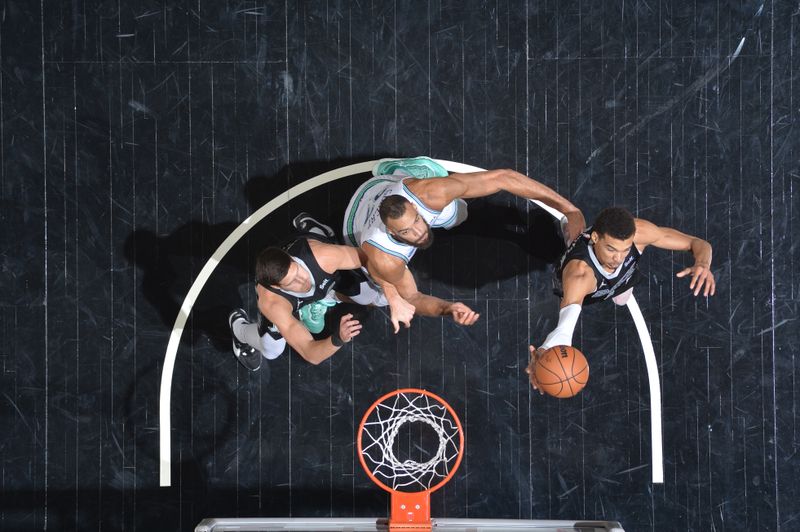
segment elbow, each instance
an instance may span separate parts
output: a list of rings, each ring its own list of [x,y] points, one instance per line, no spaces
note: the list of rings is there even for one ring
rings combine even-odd
[[[694,237],[692,242],[690,243],[689,250],[694,252],[696,250],[705,252],[711,255],[713,251],[711,244],[707,241],[703,239],[698,237]]]
[[[298,354],[307,362],[311,364],[316,366],[320,364],[322,360],[316,357],[315,357],[310,353],[306,351],[298,351]]]
[[[487,173],[486,180],[490,184],[492,189],[496,191],[503,190],[508,191],[512,191],[522,186],[526,186],[532,181],[536,182],[525,175],[513,169],[504,168],[491,171]]]
[[[521,176],[523,175],[514,170],[506,168],[493,170],[488,172],[486,176],[486,180],[492,183],[496,183],[498,187],[502,188],[504,184],[508,183],[509,178],[513,178],[515,176]]]

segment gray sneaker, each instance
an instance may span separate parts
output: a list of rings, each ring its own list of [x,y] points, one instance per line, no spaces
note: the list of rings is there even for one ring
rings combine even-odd
[[[236,322],[243,321],[249,323],[249,318],[246,312],[242,309],[236,309],[229,314],[229,327],[231,332],[233,353],[240,364],[250,371],[255,371],[260,368],[263,358],[261,352],[248,344],[240,341],[238,339],[234,333],[233,327]]]

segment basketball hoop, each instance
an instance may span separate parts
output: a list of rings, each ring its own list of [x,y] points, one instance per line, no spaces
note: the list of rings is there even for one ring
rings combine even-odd
[[[464,444],[464,436],[459,418],[447,402],[438,396],[425,390],[408,388],[393,391],[376,400],[362,418],[357,435],[357,446],[360,463],[371,480],[391,494],[391,505],[390,530],[431,530],[429,496],[451,479],[461,462]],[[407,458],[401,457],[403,440],[407,433]],[[425,440],[438,442],[430,453],[424,446]],[[415,451],[420,460],[411,458]],[[425,454],[433,455],[429,459]]]

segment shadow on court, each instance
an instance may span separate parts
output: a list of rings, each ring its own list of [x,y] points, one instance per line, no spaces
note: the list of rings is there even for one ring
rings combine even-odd
[[[527,214],[517,206],[500,204],[500,200],[509,195],[498,195],[469,201],[469,218],[459,226],[451,230],[435,230],[435,242],[430,249],[418,252],[410,266],[411,270],[423,278],[431,278],[451,287],[464,288],[480,287],[491,283],[515,278],[531,272],[547,272],[557,262],[565,250],[559,222],[543,209],[533,204]]]
[[[508,201],[510,195],[502,193],[491,197],[470,200],[468,221],[450,231],[436,230],[433,248],[418,253],[410,267],[420,279],[435,279],[444,285],[458,288],[479,286],[536,271],[546,271],[564,250],[559,226],[555,219],[537,206],[531,205],[527,213]],[[282,243],[292,232],[291,220],[300,212],[307,212],[340,233],[344,211],[354,191],[368,176],[364,174],[342,179],[311,190],[274,211],[236,243],[212,273],[198,295],[182,338],[183,345],[196,345],[200,337],[208,337],[216,349],[226,352],[229,348],[228,313],[240,306],[253,313],[256,307],[252,281],[252,263],[257,252],[267,246]],[[140,289],[166,330],[172,329],[181,306],[198,274],[217,248],[239,225],[238,220],[213,224],[202,221],[191,221],[163,236],[147,228],[138,228],[127,237],[124,248],[124,257],[142,271]],[[251,177],[241,190],[252,213],[295,184],[328,171],[369,159],[362,157],[329,161],[311,161],[287,165],[275,174]]]
[[[229,336],[227,317],[232,309],[243,306],[249,310],[255,310],[254,293],[252,289],[252,263],[257,252],[264,248],[284,241],[293,231],[291,221],[298,213],[306,211],[340,232],[341,220],[350,195],[364,179],[356,175],[313,190],[277,209],[236,243],[208,278],[193,307],[187,330],[182,339],[183,344],[194,344],[202,336],[209,337],[218,349],[228,349]],[[239,225],[238,220],[212,224],[201,221],[191,221],[164,235],[157,234],[149,228],[139,227],[126,238],[124,252],[126,259],[142,271],[140,290],[146,300],[156,312],[164,327],[171,329],[189,289],[212,254]],[[255,175],[244,185],[243,192],[251,213],[299,182],[331,170],[374,158],[363,157],[330,161],[314,161],[290,164],[274,175]]]

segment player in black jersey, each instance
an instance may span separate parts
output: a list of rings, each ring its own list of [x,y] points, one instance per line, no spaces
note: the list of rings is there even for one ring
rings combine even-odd
[[[318,364],[328,358],[360,332],[361,324],[350,314],[343,315],[337,324],[331,324],[329,337],[317,339],[311,334],[323,333],[327,308],[343,300],[363,305],[386,306],[390,304],[402,307],[394,313],[407,322],[413,314],[413,307],[400,298],[391,286],[387,286],[388,297],[359,271],[363,264],[363,252],[357,248],[336,244],[332,229],[303,213],[294,220],[295,227],[303,232],[281,247],[270,247],[260,251],[256,261],[256,290],[260,315],[257,322],[251,322],[243,309],[234,310],[228,318],[233,338],[233,351],[240,363],[253,372],[259,368],[263,358],[274,359],[283,353],[287,343],[309,363]]]
[[[537,359],[546,350],[556,345],[572,345],[572,337],[582,306],[611,299],[618,305],[626,304],[639,277],[638,262],[644,249],[649,246],[670,250],[690,251],[695,259],[694,265],[686,268],[675,274],[680,278],[691,276],[690,287],[696,297],[702,292],[704,296],[715,295],[715,280],[710,268],[712,257],[712,246],[706,241],[670,228],[660,227],[646,220],[635,218],[626,209],[613,207],[602,211],[593,225],[587,229],[572,242],[556,270],[554,282],[555,292],[561,299],[558,325],[546,338],[538,349],[530,345],[531,362],[526,370],[535,389],[534,370]]]

